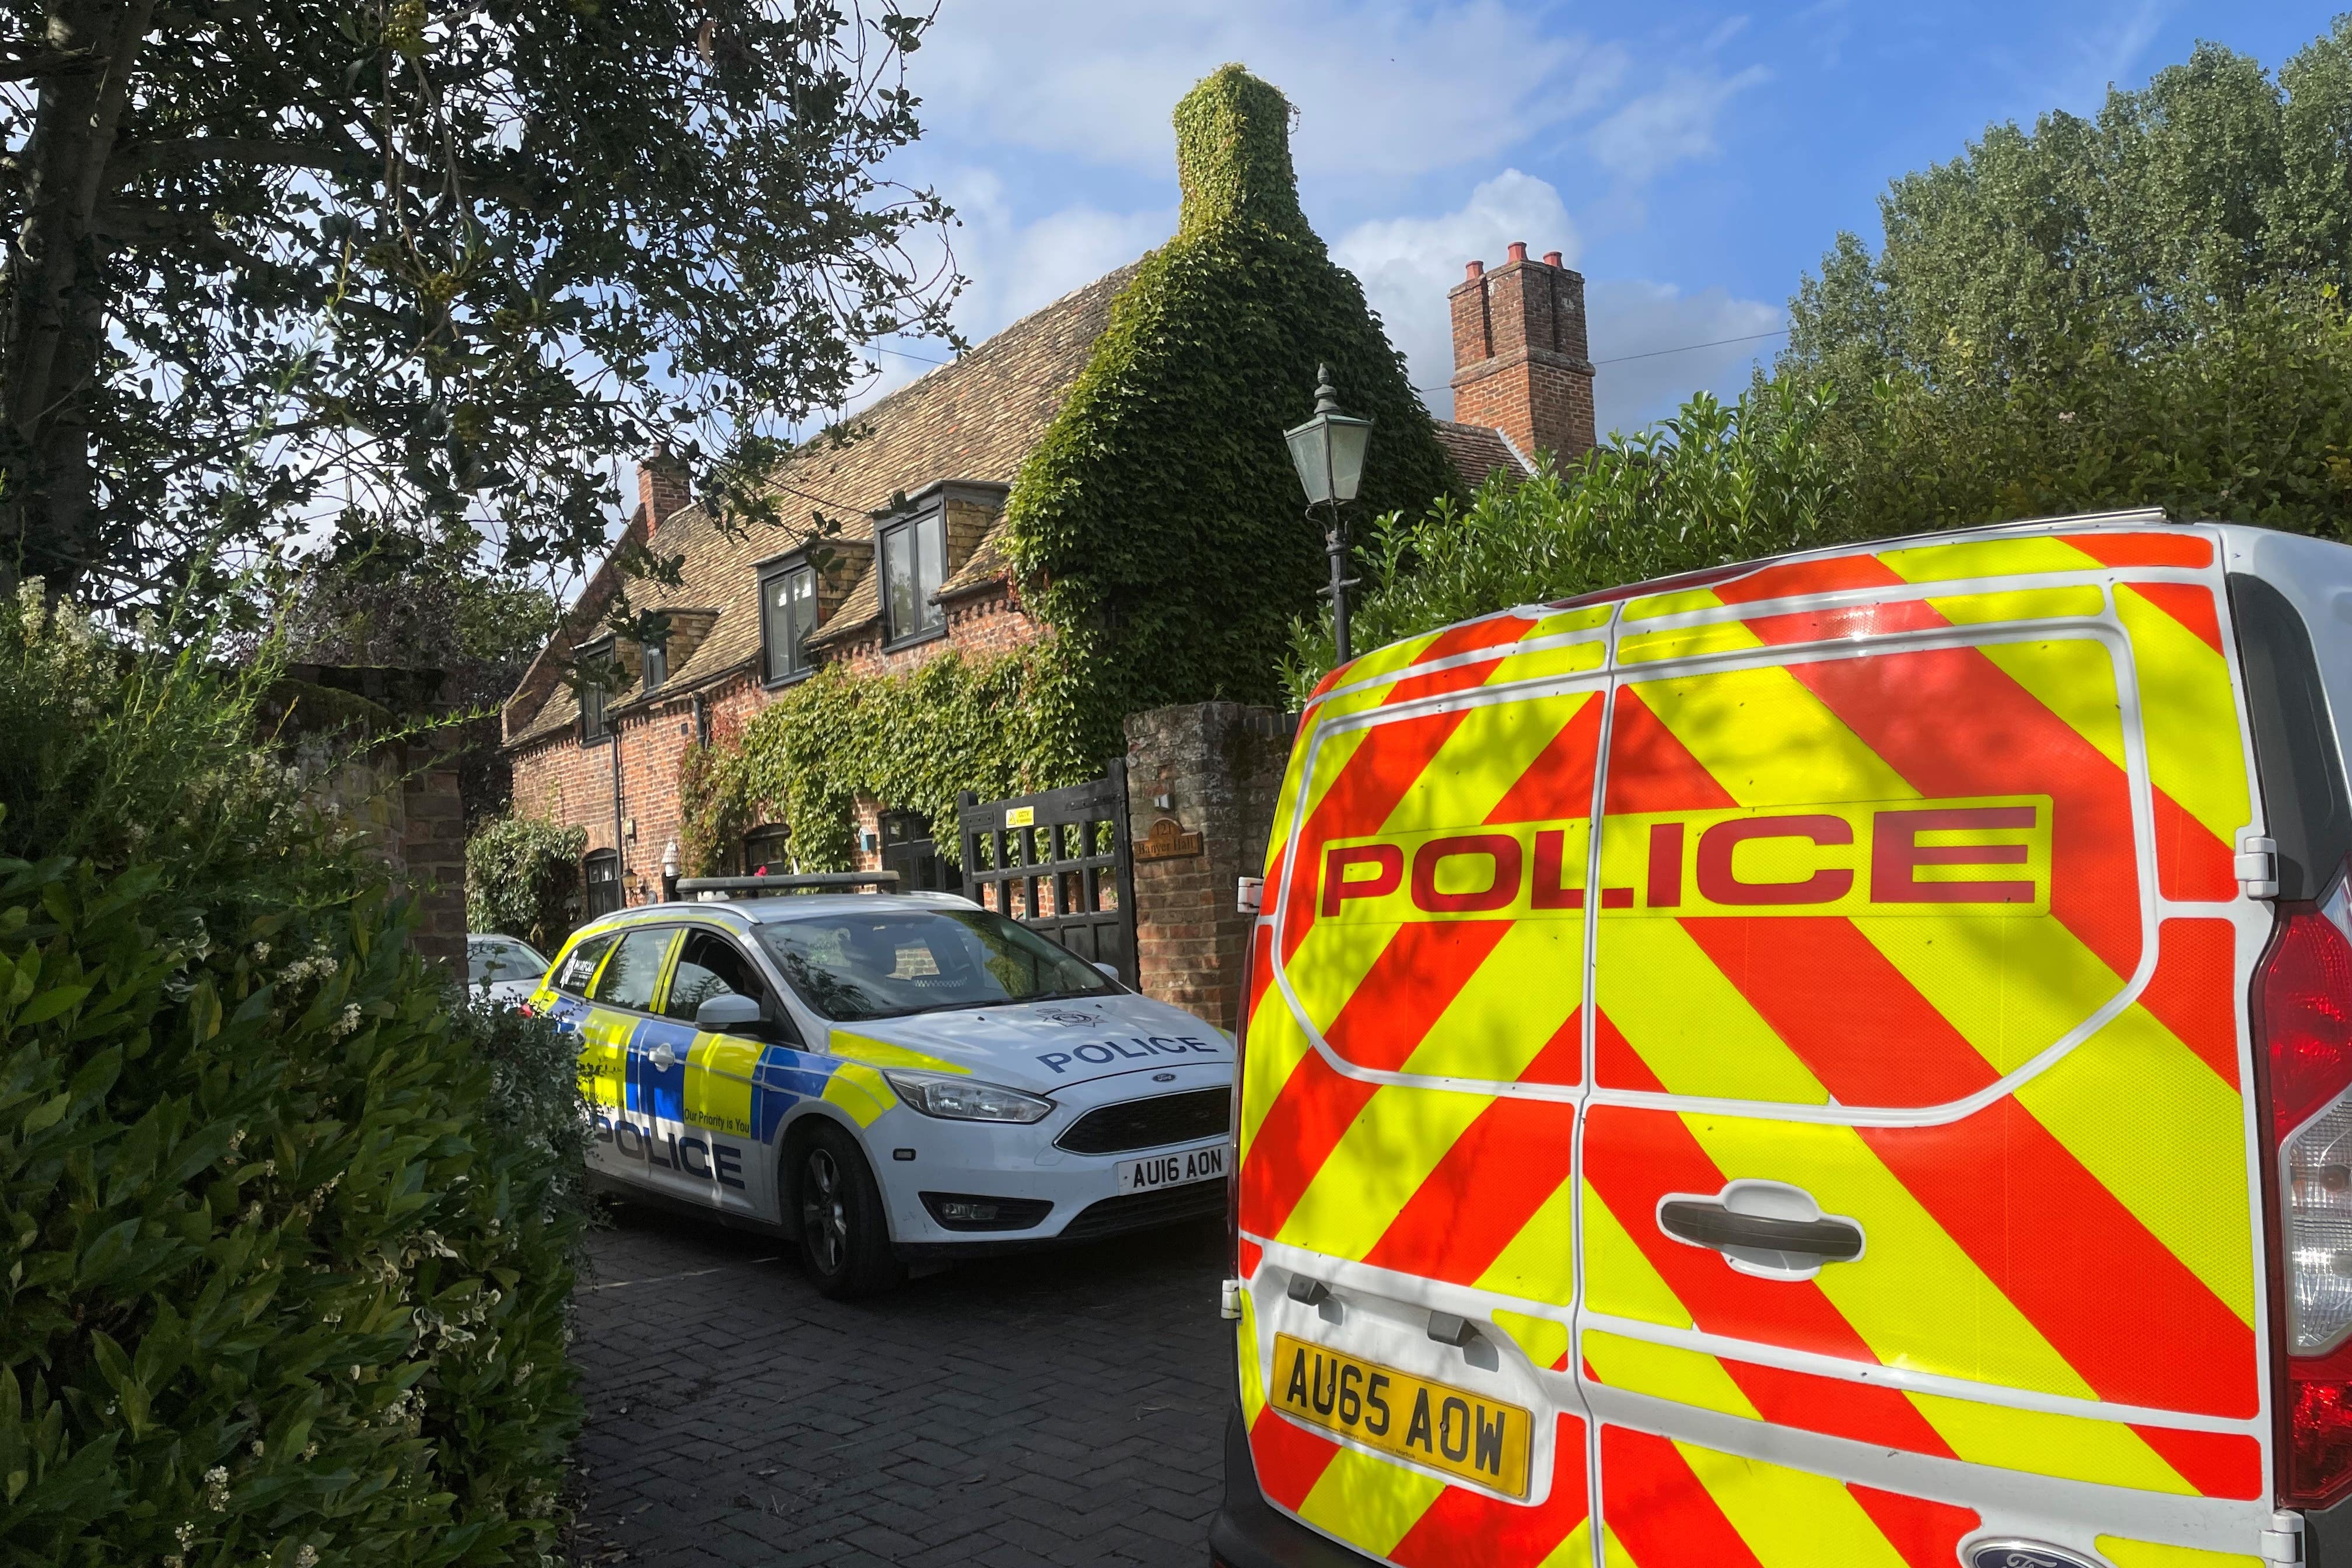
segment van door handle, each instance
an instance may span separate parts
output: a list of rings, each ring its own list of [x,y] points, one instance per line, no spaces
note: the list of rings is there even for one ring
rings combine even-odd
[[[1847,1221],[1826,1217],[1807,1221],[1739,1213],[1717,1203],[1676,1199],[1661,1205],[1657,1218],[1662,1231],[1679,1239],[1715,1249],[1739,1247],[1805,1254],[1833,1261],[1850,1261],[1862,1256],[1864,1238],[1859,1227]]]
[[[656,1069],[667,1070],[675,1065],[677,1058],[673,1047],[667,1042],[656,1046],[648,1052],[648,1062]]]

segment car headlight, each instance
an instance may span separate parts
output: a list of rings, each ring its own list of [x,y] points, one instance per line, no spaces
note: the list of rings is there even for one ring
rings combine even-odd
[[[960,1076],[911,1071],[886,1070],[883,1075],[902,1100],[923,1114],[943,1119],[1029,1124],[1042,1119],[1056,1108],[1053,1100]]]

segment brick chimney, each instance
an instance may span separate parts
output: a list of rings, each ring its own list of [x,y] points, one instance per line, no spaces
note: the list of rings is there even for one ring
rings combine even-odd
[[[659,452],[637,467],[639,498],[648,534],[691,502],[690,487],[685,465],[667,452]]]
[[[1595,446],[1595,423],[1582,277],[1564,267],[1558,250],[1530,261],[1525,242],[1513,242],[1506,263],[1489,271],[1480,260],[1467,263],[1465,280],[1450,291],[1454,364],[1455,421],[1500,428],[1531,462],[1540,448],[1567,460]]]

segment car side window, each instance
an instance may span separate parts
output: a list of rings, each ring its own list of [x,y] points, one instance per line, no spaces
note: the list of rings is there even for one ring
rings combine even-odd
[[[589,981],[595,973],[597,963],[613,945],[616,938],[614,934],[607,933],[587,938],[575,945],[560,966],[554,981],[556,990],[584,997]]]
[[[664,1011],[668,1017],[691,1022],[702,1003],[715,996],[734,993],[764,1002],[764,989],[748,958],[731,942],[717,932],[689,929],[675,972]]]
[[[626,932],[599,978],[591,1000],[603,1005],[639,1011],[650,1011],[664,954],[677,931],[674,927],[636,928]]]

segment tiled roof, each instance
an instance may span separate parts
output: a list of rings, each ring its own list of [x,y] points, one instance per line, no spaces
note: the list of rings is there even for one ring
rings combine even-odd
[[[664,691],[677,691],[734,673],[757,658],[761,640],[756,563],[803,545],[817,530],[811,511],[820,511],[853,537],[870,538],[871,514],[887,507],[895,492],[911,492],[938,479],[967,479],[1008,484],[1055,416],[1108,322],[1109,305],[1136,271],[1132,263],[1059,300],[877,402],[848,421],[860,437],[843,445],[820,436],[782,461],[767,487],[784,522],[723,529],[698,502],[665,520],[648,542],[656,554],[683,556],[683,582],[675,589],[640,582],[631,591],[641,607],[715,606],[720,611],[708,637],[669,675]],[[578,721],[576,698],[569,687],[556,681],[534,712],[527,710],[535,686],[529,678],[507,710],[509,744],[522,743],[562,731]],[[591,633],[609,597],[609,566],[600,572],[556,638],[564,647]],[[992,530],[942,591],[966,591],[1006,569]],[[871,565],[826,625],[845,628],[873,619],[876,608]]]
[[[1439,440],[1467,486],[1475,489],[1498,468],[1515,479],[1532,475],[1532,467],[1499,428],[1435,419],[1432,421]]]

